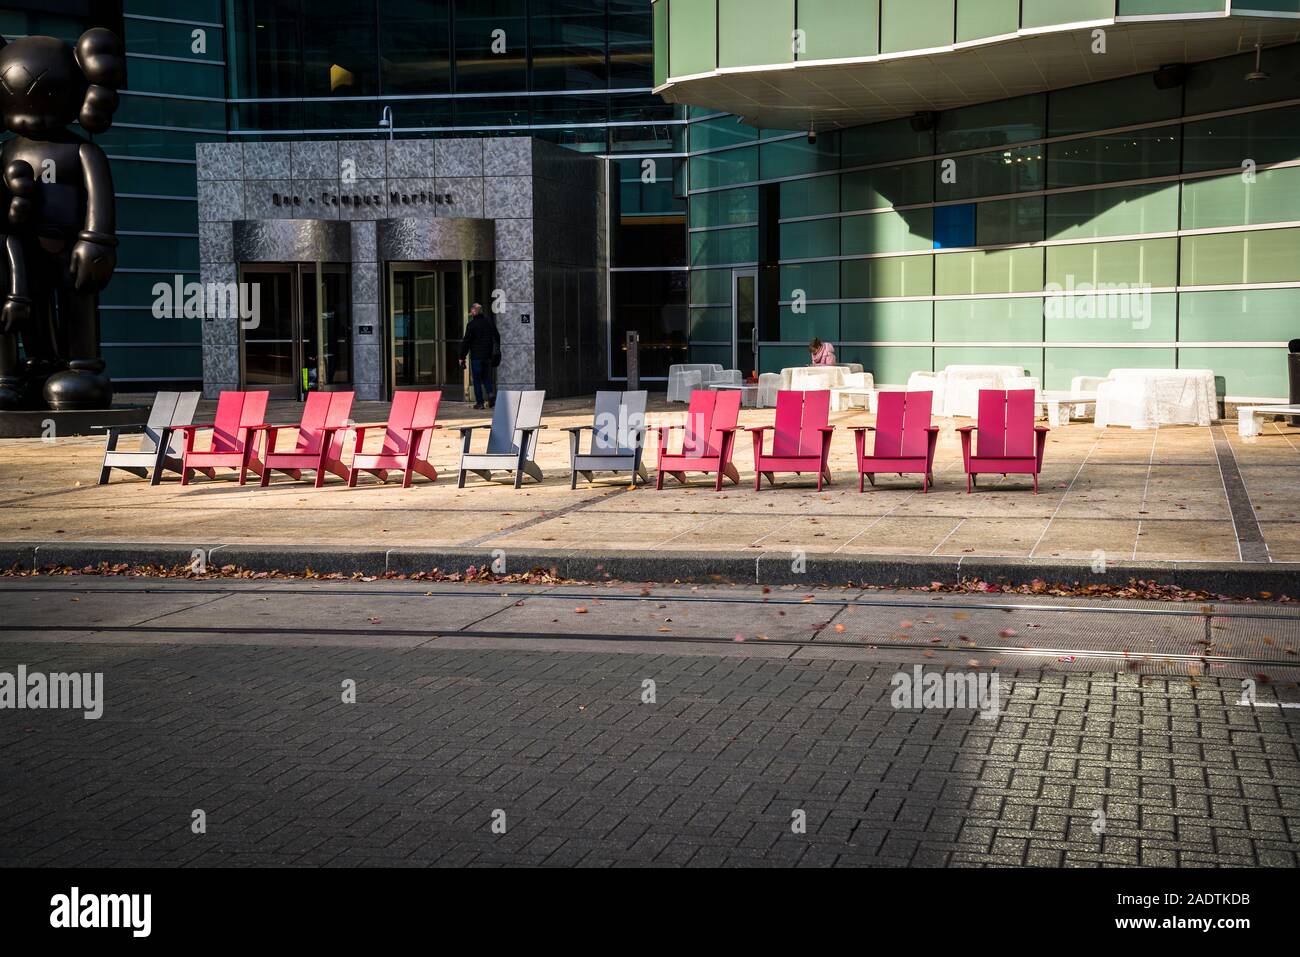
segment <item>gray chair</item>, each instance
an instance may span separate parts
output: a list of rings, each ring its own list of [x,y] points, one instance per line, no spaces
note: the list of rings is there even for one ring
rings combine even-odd
[[[163,470],[181,473],[181,436],[174,431],[176,427],[191,425],[201,396],[201,392],[157,392],[145,426],[111,426],[107,428],[108,439],[99,480],[100,485],[109,483],[111,469],[117,468],[143,478],[150,477],[149,470],[153,469],[150,485],[160,485]],[[133,451],[119,451],[117,447],[120,435],[141,429],[141,441],[138,449]]]
[[[485,453],[470,453],[473,432],[483,425],[459,427],[462,438],[462,455],[457,486],[463,489],[467,472],[471,471],[488,481],[492,480],[492,471],[506,471],[515,473],[515,488],[520,488],[525,473],[539,482],[543,480],[543,473],[534,460],[539,430],[545,428],[540,422],[545,391],[502,391],[497,394]]]
[[[592,425],[569,427],[571,450],[571,488],[576,488],[579,474],[592,483],[594,471],[631,471],[633,486],[639,481],[648,482],[648,473],[642,462],[646,425],[647,391],[622,392],[602,391],[596,394],[595,412]],[[592,436],[589,454],[580,454],[580,433],[591,429]]]

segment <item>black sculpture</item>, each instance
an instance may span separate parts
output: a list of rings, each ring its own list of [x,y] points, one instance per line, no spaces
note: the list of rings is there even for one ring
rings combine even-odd
[[[114,394],[99,352],[97,293],[107,285],[116,266],[115,199],[108,159],[99,147],[68,128],[75,120],[90,134],[107,131],[120,101],[116,91],[125,79],[123,43],[110,31],[97,27],[83,34],[74,48],[56,38],[31,35],[0,47],[0,101],[5,129],[15,134],[0,150],[4,171],[3,198],[5,253],[0,266],[9,272],[0,319],[0,409],[44,408],[67,410],[108,408]],[[18,342],[21,337],[25,358],[19,363]]]

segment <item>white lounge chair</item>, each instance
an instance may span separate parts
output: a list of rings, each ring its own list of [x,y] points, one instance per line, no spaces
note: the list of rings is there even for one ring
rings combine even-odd
[[[155,397],[145,426],[111,426],[107,428],[107,443],[98,484],[108,484],[112,468],[116,468],[144,478],[150,478],[149,469],[153,470],[150,485],[160,484],[164,469],[180,473],[182,449],[179,444],[182,436],[175,432],[175,427],[191,425],[201,396],[201,392],[158,392]],[[138,449],[133,451],[119,451],[117,447],[120,436],[138,429],[142,432]]]
[[[592,426],[568,426],[571,446],[571,488],[576,488],[579,474],[591,483],[595,471],[632,472],[632,485],[648,481],[648,473],[643,463],[647,391],[624,392],[602,391],[597,393]],[[589,454],[580,453],[580,435],[588,429],[592,434]]]
[[[486,450],[482,453],[470,453],[473,432],[485,426],[477,425],[459,427],[462,438],[462,454],[457,487],[463,489],[467,472],[471,471],[490,482],[494,471],[514,472],[515,488],[521,488],[525,473],[540,483],[543,479],[543,473],[535,461],[535,455],[538,432],[546,427],[540,422],[545,391],[502,391],[497,394]]]

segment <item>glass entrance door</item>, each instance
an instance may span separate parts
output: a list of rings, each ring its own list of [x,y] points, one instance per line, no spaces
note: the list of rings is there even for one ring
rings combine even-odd
[[[463,387],[463,375],[459,365],[459,350],[466,311],[460,263],[451,264],[391,264],[389,268],[390,352],[390,381],[393,389]]]
[[[240,282],[249,284],[256,312],[252,319],[241,322],[243,381],[244,388],[268,390],[275,394],[303,398],[308,391],[346,389],[351,385],[351,336],[349,276],[348,266],[337,264],[245,264],[240,271]]]
[[[757,271],[750,269],[733,271],[733,367],[741,372],[742,378],[747,379],[758,372]]]

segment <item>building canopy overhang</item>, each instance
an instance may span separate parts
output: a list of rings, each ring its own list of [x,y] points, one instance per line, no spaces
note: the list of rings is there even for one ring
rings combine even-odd
[[[1169,64],[1194,63],[1263,49],[1263,71],[1268,72],[1268,48],[1300,41],[1300,18],[1219,16],[1135,20],[1120,18],[1034,30],[922,50],[831,60],[803,60],[790,63],[728,68],[673,78],[655,89],[665,100],[737,115],[743,122],[763,129],[824,131],[861,125],[1150,72]],[[1291,85],[1292,91],[1278,96],[1296,96],[1295,77],[1275,76],[1259,81]]]

